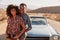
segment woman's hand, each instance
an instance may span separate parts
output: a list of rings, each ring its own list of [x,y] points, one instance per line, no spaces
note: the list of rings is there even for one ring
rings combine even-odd
[[[21,36],[20,32],[19,34],[15,34],[17,35],[13,38],[17,38],[17,39]]]
[[[8,37],[7,33],[6,36],[7,37]]]
[[[19,37],[20,36],[15,36],[14,39],[16,38],[17,40]]]

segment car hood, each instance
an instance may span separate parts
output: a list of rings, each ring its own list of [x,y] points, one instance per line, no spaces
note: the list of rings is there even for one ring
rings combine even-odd
[[[27,31],[28,35],[28,36],[37,37],[41,37],[39,36],[43,37],[46,36],[44,37],[49,37],[53,35],[58,35],[56,31],[55,32],[55,28],[54,30],[50,25],[32,25],[32,29],[28,32]]]

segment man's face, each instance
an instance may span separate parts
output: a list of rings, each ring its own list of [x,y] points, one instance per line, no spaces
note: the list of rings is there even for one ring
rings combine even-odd
[[[27,7],[23,5],[21,5],[20,8],[20,13],[25,14],[23,13],[27,13],[26,12]]]

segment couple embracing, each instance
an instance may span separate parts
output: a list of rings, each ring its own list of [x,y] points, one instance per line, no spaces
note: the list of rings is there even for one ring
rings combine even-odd
[[[32,28],[29,16],[26,14],[27,6],[26,4],[22,3],[21,3],[19,7],[15,5],[9,5],[7,8],[6,12],[8,17],[7,22],[8,26],[7,24],[6,35],[6,40],[25,40],[26,38],[26,34],[25,36],[26,32],[27,32],[32,29]],[[28,25],[28,28],[25,26]]]

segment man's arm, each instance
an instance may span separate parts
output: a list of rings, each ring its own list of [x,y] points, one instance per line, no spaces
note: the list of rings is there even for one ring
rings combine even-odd
[[[26,33],[27,32],[32,29],[30,18],[27,14],[28,18],[27,16],[27,22],[28,28],[26,29]]]

